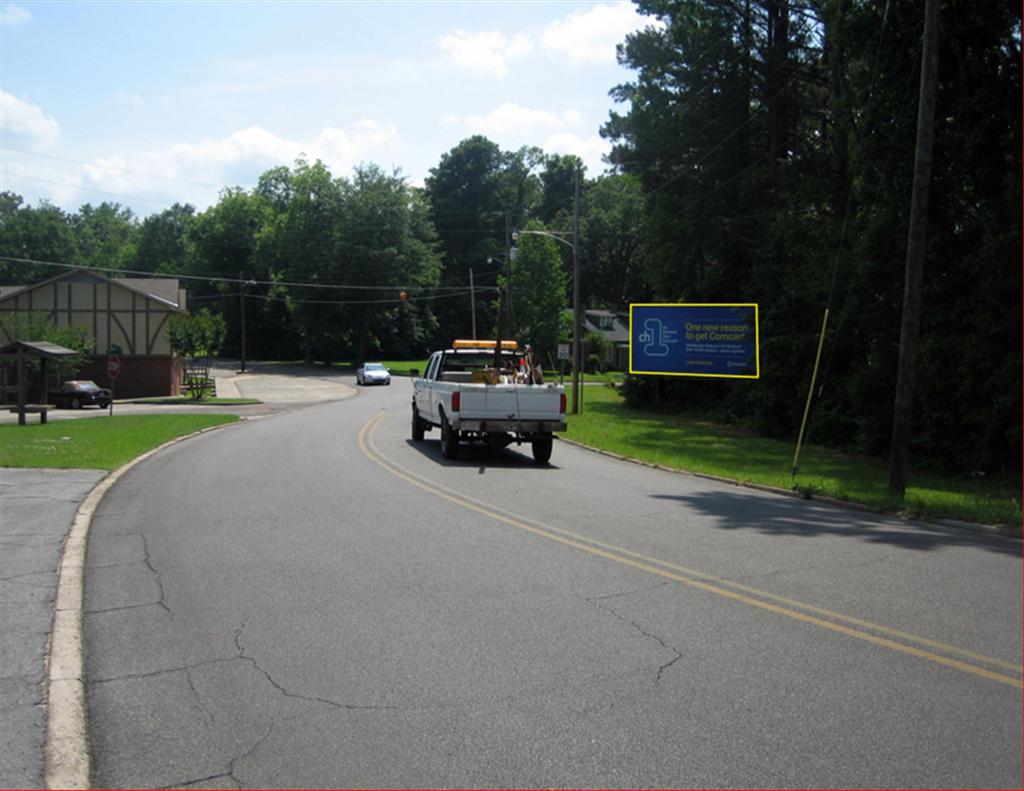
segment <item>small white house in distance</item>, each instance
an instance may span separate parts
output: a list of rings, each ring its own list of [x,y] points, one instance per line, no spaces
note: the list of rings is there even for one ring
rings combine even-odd
[[[599,333],[610,343],[610,347],[606,352],[603,364],[619,370],[627,370],[629,365],[629,315],[608,310],[586,309],[582,319],[584,337],[591,332]],[[586,359],[582,362],[586,366]]]
[[[116,383],[116,397],[122,398],[179,394],[181,385],[181,366],[171,350],[168,335],[170,317],[186,313],[186,294],[176,278],[111,278],[92,271],[72,271],[35,284],[0,286],[0,347],[14,342],[7,325],[12,317],[34,312],[42,313],[59,326],[73,326],[83,328],[94,341],[95,354],[75,376],[96,381],[102,387],[110,387],[106,363],[108,350],[118,347],[121,367]]]

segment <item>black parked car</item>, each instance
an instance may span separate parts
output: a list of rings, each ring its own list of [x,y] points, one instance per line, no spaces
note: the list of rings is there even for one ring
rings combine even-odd
[[[57,407],[77,409],[85,405],[97,405],[102,408],[108,407],[111,402],[111,394],[109,390],[98,387],[95,382],[87,380],[75,380],[64,382],[60,389],[48,392],[49,398]]]

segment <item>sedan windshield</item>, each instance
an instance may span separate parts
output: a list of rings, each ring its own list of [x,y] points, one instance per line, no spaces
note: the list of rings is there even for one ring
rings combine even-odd
[[[366,371],[384,371],[385,367],[381,364],[377,363],[369,363],[364,366]]]

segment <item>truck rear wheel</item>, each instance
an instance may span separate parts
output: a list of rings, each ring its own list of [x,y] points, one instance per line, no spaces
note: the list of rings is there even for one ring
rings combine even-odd
[[[422,442],[424,438],[425,428],[424,421],[418,416],[418,412],[414,404],[412,410],[411,430],[412,438],[415,442]]]
[[[442,454],[445,459],[457,459],[459,448],[459,432],[453,429],[450,425],[446,417],[442,413],[441,418],[441,438]]]
[[[550,436],[535,438],[532,443],[532,452],[535,463],[539,465],[543,465],[548,463],[552,454],[553,444],[553,438]]]

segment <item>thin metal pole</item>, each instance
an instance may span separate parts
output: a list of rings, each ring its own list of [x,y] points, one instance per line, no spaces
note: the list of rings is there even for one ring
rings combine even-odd
[[[798,462],[807,422],[817,376],[826,330],[829,312],[827,307],[824,314],[820,337],[811,381],[793,461],[791,473],[791,476],[794,480],[798,469]]]

